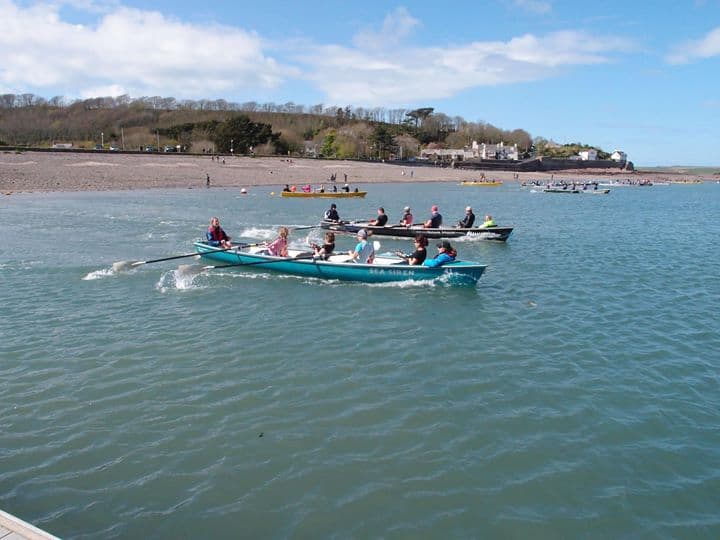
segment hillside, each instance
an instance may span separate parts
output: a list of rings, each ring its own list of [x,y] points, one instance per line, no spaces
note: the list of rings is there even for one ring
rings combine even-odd
[[[448,148],[460,148],[474,140],[490,143],[516,144],[525,153],[534,147],[531,135],[522,129],[504,130],[485,123],[468,122],[459,117],[451,118],[430,108],[412,110],[398,109],[367,109],[332,107],[246,103],[241,105],[218,101],[177,101],[172,98],[99,98],[65,103],[62,98],[45,99],[31,94],[15,95],[0,95],[0,144],[50,148],[55,143],[71,143],[75,149],[116,146],[127,150],[180,145],[191,152],[245,150],[238,141],[239,136],[257,153],[288,155],[320,155],[338,158],[371,158],[384,159],[396,155],[411,157],[428,145]],[[239,116],[249,119],[241,128],[264,134],[247,140],[247,133],[228,130],[226,124]]]

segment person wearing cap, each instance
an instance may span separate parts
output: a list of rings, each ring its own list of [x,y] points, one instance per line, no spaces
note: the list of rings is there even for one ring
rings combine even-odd
[[[382,227],[386,225],[388,221],[388,217],[383,207],[379,207],[377,211],[377,218],[368,221],[368,225]]]
[[[423,266],[432,267],[438,267],[444,264],[455,261],[457,254],[456,250],[452,246],[449,241],[445,240],[437,244],[438,253],[433,259],[427,259],[423,262]]]
[[[336,204],[332,203],[329,209],[325,211],[324,216],[324,221],[331,221],[337,223],[341,221],[339,215]]]
[[[442,226],[442,216],[439,212],[439,209],[437,205],[433,205],[431,208],[431,218],[424,223],[424,228],[438,228]]]
[[[351,261],[363,264],[371,264],[375,255],[373,246],[367,239],[368,235],[365,229],[358,229],[357,235],[358,243],[353,250],[349,252],[351,259]]]
[[[475,221],[475,216],[470,206],[467,206],[465,210],[465,215],[457,224],[457,228],[471,228]]]
[[[496,227],[496,224],[490,214],[485,215],[485,220],[480,226],[480,228],[487,228]]]
[[[403,210],[403,215],[399,223],[402,226],[408,227],[412,226],[413,222],[413,216],[411,210],[409,206],[405,206]]]

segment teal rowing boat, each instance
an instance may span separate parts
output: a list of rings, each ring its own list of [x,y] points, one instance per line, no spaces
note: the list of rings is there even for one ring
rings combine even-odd
[[[350,257],[345,254],[332,255],[328,261],[313,258],[311,252],[289,250],[289,257],[268,256],[261,247],[246,247],[225,251],[202,242],[195,242],[194,247],[203,259],[219,263],[205,268],[226,268],[235,267],[241,269],[245,267],[269,270],[274,272],[314,278],[372,283],[379,283],[418,280],[422,281],[435,280],[455,285],[476,285],[487,265],[472,262],[456,261],[435,268],[408,265],[399,257],[376,257],[374,264],[362,264],[350,262]]]

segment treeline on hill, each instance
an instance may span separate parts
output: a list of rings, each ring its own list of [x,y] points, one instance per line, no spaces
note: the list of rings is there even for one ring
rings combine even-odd
[[[467,122],[461,117],[450,117],[431,108],[408,109],[358,108],[316,105],[307,107],[290,103],[282,104],[249,102],[240,104],[219,100],[179,100],[161,97],[145,97],[133,99],[128,96],[94,98],[69,102],[60,96],[47,99],[31,94],[0,94],[0,145],[49,146],[55,143],[71,143],[76,147],[92,148],[98,144],[117,144],[131,151],[153,145],[180,145],[186,150],[291,155],[312,155],[329,158],[358,158],[387,159],[395,157],[407,158],[418,155],[422,148],[462,148],[474,142],[517,144],[522,156],[528,157],[542,149],[541,155],[568,157],[579,149],[590,148],[581,144],[558,146],[539,138],[533,141],[529,133],[521,129],[506,131],[486,123]]]

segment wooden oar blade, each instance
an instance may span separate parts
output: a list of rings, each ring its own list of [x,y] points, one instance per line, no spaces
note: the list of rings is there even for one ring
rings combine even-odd
[[[112,264],[112,270],[117,273],[130,270],[137,266],[137,263],[142,261],[119,261]]]
[[[199,274],[203,272],[210,267],[194,264],[187,264],[185,265],[179,265],[177,269],[177,273],[184,276],[191,276]]]

